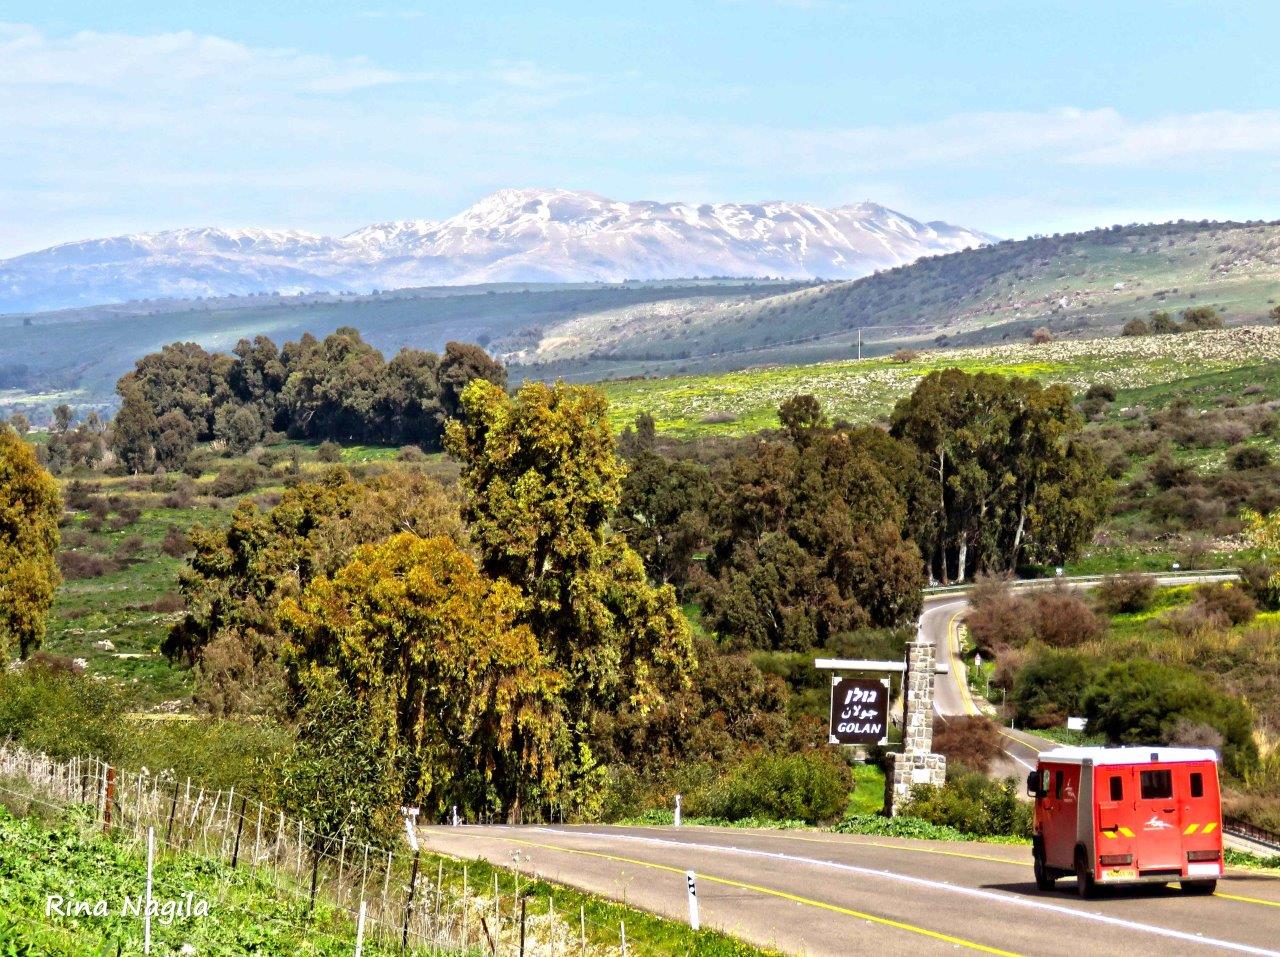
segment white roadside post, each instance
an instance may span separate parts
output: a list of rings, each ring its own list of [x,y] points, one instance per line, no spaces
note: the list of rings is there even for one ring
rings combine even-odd
[[[361,900],[359,907],[356,932],[355,950],[354,957],[362,957],[366,918],[366,901]]]
[[[457,807],[457,804],[452,806],[451,822],[452,826],[457,827],[460,823]]]
[[[687,893],[690,928],[695,931],[700,930],[700,921],[699,908],[696,889],[696,876],[694,871],[690,870],[686,872]]]
[[[680,794],[675,794],[674,826],[680,827],[682,823],[682,798]]]
[[[144,954],[151,954],[151,924],[153,881],[154,851],[154,827],[148,827],[147,834],[146,884],[145,893],[144,916]]]

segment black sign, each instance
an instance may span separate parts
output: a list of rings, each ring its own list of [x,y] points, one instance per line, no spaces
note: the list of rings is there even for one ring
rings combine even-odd
[[[887,679],[861,679],[833,677],[829,742],[833,744],[888,744],[889,683]]]

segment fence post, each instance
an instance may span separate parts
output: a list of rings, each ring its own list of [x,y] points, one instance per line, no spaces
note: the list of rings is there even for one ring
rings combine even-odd
[[[468,867],[464,862],[463,870],[462,913],[462,933],[461,950],[466,953],[469,937],[469,906],[468,902],[469,892],[469,880]]]
[[[147,830],[147,849],[144,927],[144,954],[150,954],[151,948],[151,915],[153,884],[154,846],[154,828],[149,826]]]
[[[174,790],[171,802],[171,806],[167,822],[165,838],[165,844],[168,845],[171,839],[173,824],[176,811],[180,786],[179,782],[175,780],[174,786]]]
[[[414,906],[416,888],[419,865],[420,852],[415,849],[412,863],[411,874],[402,932],[402,951],[407,948],[409,933],[409,928]]]
[[[580,905],[580,931],[581,951],[582,957],[586,956],[587,947],[585,913],[585,905]]]
[[[316,895],[319,863],[320,856],[318,850],[313,848],[313,864],[311,876],[309,902],[309,913],[311,913],[314,909]]]
[[[366,904],[364,900],[361,900],[358,913],[355,948],[355,957],[362,957],[363,944],[366,916]]]
[[[232,869],[237,868],[239,852],[244,821],[247,797],[242,794],[237,826],[234,842],[231,864]]]
[[[527,898],[523,896],[520,899],[520,932],[519,957],[524,957],[525,951],[526,927],[526,908]]]
[[[112,805],[115,794],[115,781],[116,773],[115,768],[108,764],[105,768],[103,794],[103,827],[104,833],[109,833],[112,821]]]
[[[625,921],[620,921],[620,931],[621,953],[622,957],[627,957],[627,943],[625,931]]]

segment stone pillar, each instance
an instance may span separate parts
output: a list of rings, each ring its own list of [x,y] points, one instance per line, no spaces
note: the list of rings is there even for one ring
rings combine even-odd
[[[916,784],[941,785],[945,782],[946,756],[931,753],[935,670],[935,648],[932,642],[917,641],[907,644],[907,669],[904,678],[903,754],[890,754],[886,778],[886,808],[892,817],[909,798],[911,789]]]

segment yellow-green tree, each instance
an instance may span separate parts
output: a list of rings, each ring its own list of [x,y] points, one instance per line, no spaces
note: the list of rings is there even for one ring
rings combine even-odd
[[[1280,556],[1280,508],[1265,515],[1255,510],[1246,509],[1242,514],[1245,532],[1251,544],[1268,558],[1273,560]],[[1272,574],[1270,581],[1273,586],[1280,588],[1280,568]]]
[[[579,796],[589,789],[591,727],[597,714],[644,713],[685,682],[695,663],[690,631],[670,586],[654,587],[648,582],[641,559],[607,523],[619,500],[624,467],[616,456],[603,393],[591,387],[526,383],[512,396],[490,382],[475,379],[461,394],[462,417],[448,424],[446,447],[460,461],[465,517],[486,574],[515,586],[526,600],[522,616],[568,681],[564,699],[573,721],[574,767]]]
[[[38,463],[33,449],[8,426],[0,426],[0,660],[7,660],[15,648],[23,659],[39,646],[45,633],[47,614],[60,578],[55,560],[55,553],[60,540],[58,528],[61,504],[56,482]]]
[[[345,697],[349,713],[358,717],[368,780],[391,813],[397,801],[422,806],[428,820],[453,804],[473,813],[497,806],[513,817],[529,791],[554,786],[563,725],[560,696],[562,678],[527,626],[519,622],[524,603],[518,591],[505,581],[487,579],[453,540],[444,536],[425,538],[406,533],[357,550],[352,560],[331,577],[314,578],[299,597],[284,600],[277,615],[287,637],[285,656],[302,714],[302,746],[324,747],[315,737],[342,731],[308,719],[308,708],[331,706],[336,697]],[[338,778],[357,769],[338,769]]]

